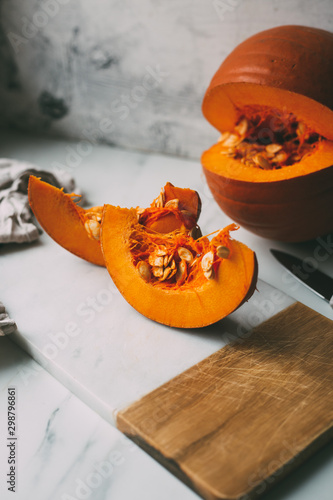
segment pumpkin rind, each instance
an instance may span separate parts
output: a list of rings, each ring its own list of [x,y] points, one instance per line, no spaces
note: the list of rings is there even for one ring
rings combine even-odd
[[[255,289],[257,278],[257,262],[254,252],[241,243],[230,239],[231,250],[230,257],[219,266],[215,279],[209,280],[198,289],[185,289],[181,287],[164,289],[156,287],[141,278],[133,263],[129,243],[132,230],[138,225],[135,209],[128,209],[105,205],[102,222],[101,239],[101,244],[106,266],[115,284],[128,303],[146,317],[165,325],[182,328],[191,328],[202,327],[216,322],[229,314],[239,307],[244,301],[249,299]]]
[[[281,241],[296,242],[305,241],[333,231],[333,214],[331,208],[333,193],[333,85],[333,34],[323,30],[299,26],[282,26],[256,34],[243,42],[226,58],[214,76],[205,95],[202,108],[205,116],[212,125],[222,132],[232,131],[242,114],[242,110],[260,106],[292,114],[320,136],[320,140],[313,152],[294,164],[274,170],[249,167],[237,160],[220,154],[220,145],[216,144],[202,155],[203,170],[208,184],[216,201],[225,213],[243,227],[260,236]]]

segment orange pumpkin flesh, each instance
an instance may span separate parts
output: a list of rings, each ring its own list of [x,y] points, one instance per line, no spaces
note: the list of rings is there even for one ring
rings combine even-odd
[[[257,264],[255,254],[244,245],[230,238],[229,231],[235,229],[234,225],[220,232],[210,241],[206,236],[195,240],[181,229],[168,234],[159,234],[141,224],[138,220],[136,210],[105,205],[101,231],[101,244],[106,266],[115,284],[129,304],[146,317],[163,324],[181,328],[191,328],[202,327],[216,322],[229,314],[250,298],[255,289],[257,278]],[[220,258],[215,254],[211,277],[207,279],[202,270],[202,257],[219,246],[227,249],[228,258]],[[162,258],[166,259],[164,268],[174,268],[174,274],[169,274],[166,279],[154,275],[157,266],[152,265]],[[180,256],[185,247],[185,253],[191,252],[193,260],[184,263]],[[183,274],[178,271],[183,265],[186,270]]]
[[[175,187],[169,181],[161,191],[159,197],[154,200],[149,208],[144,210],[141,216],[141,221],[147,227],[155,231],[163,233],[168,233],[180,228],[184,224],[187,229],[195,228],[198,219],[201,211],[201,201],[198,193],[190,189]],[[156,212],[156,207],[162,208]]]
[[[73,200],[78,197],[73,194],[68,194],[34,176],[30,176],[28,192],[30,206],[43,229],[60,245],[72,253],[92,263],[103,266],[105,265],[99,242],[99,233],[103,207],[93,207],[85,210]],[[141,218],[145,218],[146,225],[159,232],[164,233],[178,229],[184,225],[188,230],[196,229],[197,220],[200,214],[201,206],[200,198],[196,192],[190,189],[177,188],[168,182],[157,199],[153,201],[150,208],[141,210]],[[172,205],[176,200],[177,208]],[[172,206],[167,207],[169,201]]]
[[[28,191],[30,205],[39,223],[49,236],[61,246],[77,256],[97,265],[104,266],[104,261],[99,242],[89,237],[83,222],[83,217],[85,210],[73,201],[73,195],[64,193],[64,191],[42,181],[36,177],[30,175]]]
[[[333,34],[322,30],[297,26],[282,26],[257,34],[241,44],[226,58],[213,78],[203,101],[203,113],[210,123],[222,133],[222,140],[202,155],[202,163],[207,182],[216,200],[224,212],[245,228],[261,236],[284,241],[306,241],[333,230],[333,214],[330,207],[333,191],[333,96],[332,92],[333,66]],[[228,133],[240,137],[240,142],[228,150]],[[247,125],[256,126],[245,133],[239,133],[244,118]],[[282,147],[273,155],[268,153],[269,145]]]

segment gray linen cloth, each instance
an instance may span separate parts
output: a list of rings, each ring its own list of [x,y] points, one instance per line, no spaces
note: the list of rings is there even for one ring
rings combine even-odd
[[[45,181],[57,187],[64,187],[65,192],[73,192],[75,185],[73,178],[66,172],[60,171],[56,173],[41,170],[31,164],[11,159],[0,159],[0,243],[14,243],[30,242],[35,240],[39,237],[40,231],[30,208],[28,200],[27,191],[28,183],[30,174],[36,175]]]
[[[57,187],[63,187],[65,192],[73,192],[75,187],[75,183],[72,177],[66,172],[49,173],[51,172],[41,170],[32,164],[11,159],[3,159],[0,159],[0,244],[31,242],[37,239],[41,231],[34,217],[29,205],[27,190],[29,178],[31,174],[38,176],[43,180]],[[9,317],[5,310],[4,305],[0,301],[0,336],[8,335],[17,329],[16,325],[14,320]]]
[[[4,336],[9,334],[13,332],[17,329],[17,327],[14,320],[9,317],[2,302],[0,302],[0,336]]]

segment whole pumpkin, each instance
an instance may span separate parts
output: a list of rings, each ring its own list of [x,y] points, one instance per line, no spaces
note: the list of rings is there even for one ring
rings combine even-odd
[[[260,236],[283,241],[296,242],[305,241],[333,231],[333,91],[333,34],[324,30],[301,26],[280,26],[254,35],[236,47],[224,61],[214,76],[203,99],[202,110],[207,120],[222,133],[220,140],[202,155],[202,165],[210,189],[217,202],[226,214],[245,228]]]

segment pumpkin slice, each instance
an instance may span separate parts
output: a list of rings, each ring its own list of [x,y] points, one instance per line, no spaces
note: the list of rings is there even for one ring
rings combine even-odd
[[[229,314],[250,298],[255,289],[257,278],[257,261],[253,251],[230,237],[230,231],[238,228],[234,224],[222,230],[210,240],[207,236],[194,239],[184,228],[167,234],[157,233],[139,222],[136,209],[121,208],[105,204],[101,232],[101,244],[106,266],[115,284],[128,303],[144,316],[160,323],[174,327],[185,328],[202,327],[216,322]]]
[[[34,176],[30,176],[28,189],[29,203],[38,221],[44,230],[61,246],[72,253],[94,264],[104,266],[104,261],[99,242],[100,236],[100,229],[103,207],[99,206],[83,209],[75,201],[78,197],[74,194],[68,194]],[[170,182],[161,191],[159,197],[154,200],[148,209],[136,209],[141,219],[145,219],[145,223],[154,230],[164,233],[185,226],[187,230],[197,232],[197,221],[200,214],[201,206],[200,198],[196,191],[175,187]]]
[[[104,266],[104,261],[100,246],[99,241],[91,237],[88,233],[85,227],[84,219],[89,210],[82,209],[74,200],[77,195],[64,193],[64,191],[42,181],[34,176],[30,176],[28,189],[29,203],[38,221],[42,227],[51,238],[64,248],[77,256],[97,265]],[[98,210],[94,211],[97,226]],[[102,211],[102,207],[93,207],[98,208]]]
[[[202,154],[202,163],[207,182],[216,200],[224,212],[242,226],[261,236],[278,240],[295,242],[308,240],[333,231],[333,214],[330,207],[333,194],[333,95],[331,90],[333,82],[333,34],[323,30],[299,26],[281,26],[257,34],[241,43],[224,61],[213,78],[203,100],[203,113],[210,123],[222,133],[218,143]]]

